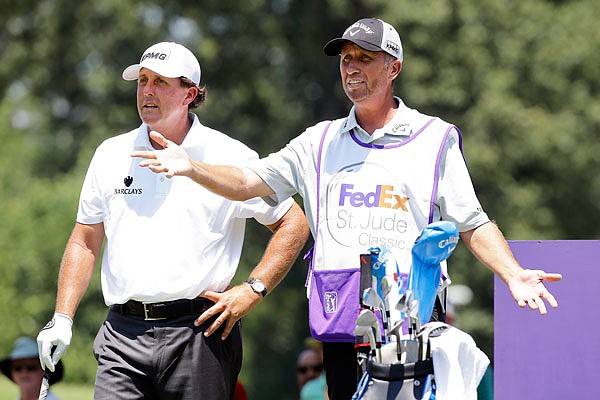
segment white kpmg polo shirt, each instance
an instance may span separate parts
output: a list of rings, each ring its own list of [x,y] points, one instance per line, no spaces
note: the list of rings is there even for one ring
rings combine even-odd
[[[290,199],[273,208],[259,198],[241,202],[231,201],[210,192],[187,177],[175,177],[170,179],[138,166],[141,160],[130,157],[133,150],[151,150],[147,126],[143,123],[139,128],[106,140],[97,148],[89,167],[81,193],[77,218],[77,222],[84,224],[103,223],[106,237],[102,263],[101,280],[104,298],[107,305],[124,303],[129,299],[152,302],[196,297],[203,290],[222,291],[227,288],[237,269],[243,243],[246,218],[254,218],[263,225],[275,223],[287,212],[294,201]],[[201,124],[196,116],[192,114],[194,122],[182,145],[192,158],[212,164],[244,166],[249,160],[257,159],[257,154],[242,143]]]

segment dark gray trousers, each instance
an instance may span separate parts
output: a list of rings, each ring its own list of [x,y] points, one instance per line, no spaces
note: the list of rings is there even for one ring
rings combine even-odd
[[[131,400],[135,399],[158,400],[189,400],[193,399],[214,400],[222,400],[233,399],[237,377],[241,368],[242,356],[241,328],[239,321],[226,340],[220,340],[221,328],[209,337],[204,337],[203,332],[215,319],[210,320],[200,327],[194,327],[193,322],[197,315],[190,315],[166,320],[152,321],[145,321],[140,317],[119,314],[111,310],[95,338],[93,349],[98,363],[94,394],[94,400]]]

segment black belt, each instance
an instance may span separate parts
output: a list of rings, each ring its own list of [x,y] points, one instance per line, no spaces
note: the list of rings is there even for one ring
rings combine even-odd
[[[186,299],[162,302],[148,303],[130,300],[123,304],[116,304],[111,306],[111,310],[123,314],[144,317],[145,320],[162,320],[171,318],[175,318],[180,316],[194,314],[199,315],[215,304],[206,298],[197,297],[193,299]]]

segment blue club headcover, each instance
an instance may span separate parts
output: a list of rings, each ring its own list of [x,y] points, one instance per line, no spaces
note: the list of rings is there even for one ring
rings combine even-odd
[[[419,300],[419,312],[420,320],[422,324],[429,322],[433,309],[441,276],[441,268],[440,263],[448,258],[455,249],[459,239],[458,229],[454,223],[447,221],[438,221],[430,224],[425,227],[413,246],[412,251],[412,264],[409,276],[409,282],[408,287],[413,290],[414,298]]]

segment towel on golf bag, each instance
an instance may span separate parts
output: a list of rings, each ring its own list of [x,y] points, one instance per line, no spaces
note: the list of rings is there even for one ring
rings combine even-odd
[[[489,358],[477,347],[475,342],[470,335],[454,327],[432,321],[429,326],[444,325],[448,326],[444,333],[438,336],[430,336],[431,351],[435,373],[436,391],[436,400],[452,400],[456,399],[467,400],[477,400],[477,388],[490,362]]]

